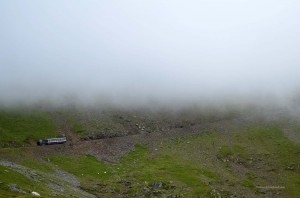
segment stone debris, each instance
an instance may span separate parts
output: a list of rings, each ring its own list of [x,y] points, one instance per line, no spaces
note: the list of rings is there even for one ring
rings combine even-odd
[[[26,192],[21,189],[16,185],[18,184],[10,184],[9,186],[9,190],[20,193],[26,194]]]
[[[57,167],[55,167],[55,173],[45,173],[31,169],[15,163],[13,162],[2,160],[4,161],[0,161],[0,165],[4,166],[8,168],[21,174],[29,179],[34,181],[37,182],[41,182],[41,181],[45,182],[47,187],[52,190],[51,194],[54,196],[60,196],[64,194],[64,195],[71,196],[77,195],[80,197],[95,197],[95,196],[91,194],[80,189],[80,183],[79,179],[74,176],[73,175],[62,170]],[[28,194],[28,191],[26,192],[18,187],[16,184],[10,184],[9,186],[9,190],[21,193]],[[30,193],[33,191],[29,191]]]
[[[152,186],[155,188],[161,188],[163,185],[163,183],[161,182],[154,182]]]

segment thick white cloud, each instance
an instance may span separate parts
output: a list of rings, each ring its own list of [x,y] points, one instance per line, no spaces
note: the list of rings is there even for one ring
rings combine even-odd
[[[272,94],[285,97],[300,89],[300,2],[295,0],[276,1],[272,0],[192,0],[185,1],[169,0],[158,1],[140,0],[119,1],[115,0],[99,1],[61,1],[57,0],[33,1],[2,0],[0,4],[0,71],[0,101],[22,100],[33,101],[45,98],[57,98],[72,94],[83,100],[94,98],[109,97],[119,102],[156,100],[161,101],[177,100],[187,101],[200,99]]]

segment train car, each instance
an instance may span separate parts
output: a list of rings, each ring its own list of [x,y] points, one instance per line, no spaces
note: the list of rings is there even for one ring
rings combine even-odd
[[[41,140],[37,141],[37,145],[41,146],[44,145],[49,145],[58,144],[62,144],[66,143],[67,140],[66,137],[62,137],[60,138],[56,138],[40,139]]]

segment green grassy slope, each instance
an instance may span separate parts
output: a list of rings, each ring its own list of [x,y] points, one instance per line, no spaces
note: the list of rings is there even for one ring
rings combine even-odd
[[[20,146],[34,142],[40,138],[53,137],[57,135],[55,123],[52,122],[48,114],[39,112],[28,112],[24,113],[16,112],[10,112],[12,111],[7,112],[2,110],[0,113],[0,147],[5,147]]]
[[[231,127],[232,122],[227,126],[221,121],[217,127],[208,127],[205,133],[199,134],[187,133],[181,136],[168,136],[150,145],[135,145],[134,149],[114,163],[104,162],[87,153],[83,155],[73,152],[72,146],[76,147],[76,142],[72,145],[58,145],[43,147],[17,147],[39,138],[57,136],[55,124],[47,113],[37,112],[17,113],[1,111],[0,116],[0,140],[1,146],[10,148],[0,148],[0,162],[10,161],[27,168],[25,172],[8,166],[0,165],[0,197],[31,197],[26,195],[9,190],[9,185],[15,184],[24,191],[35,190],[45,197],[69,197],[77,194],[78,189],[100,197],[165,197],[169,196],[194,197],[230,197],[234,196],[257,197],[300,197],[300,145],[287,138],[279,127],[270,123],[266,124],[259,122],[250,122],[239,127]],[[140,125],[147,125],[136,117],[113,116],[117,124],[127,129],[132,125],[137,128],[136,123]],[[171,118],[167,120],[167,127],[183,123],[184,128],[179,130],[188,130],[195,126],[188,122],[199,123],[195,120],[183,122],[177,117],[173,124]],[[57,175],[58,169],[71,174],[80,181],[79,186],[73,186],[67,181],[63,180],[64,174]],[[73,133],[80,132],[85,119],[80,120],[81,124],[77,125],[74,117]],[[49,186],[62,188],[66,190],[54,196],[53,191]],[[157,123],[164,122],[157,119],[156,125],[160,127]],[[151,132],[144,137],[151,137]],[[177,127],[172,127],[170,133]],[[96,117],[101,120],[101,115]],[[146,120],[148,125],[150,119]],[[85,127],[91,123],[89,121]],[[103,119],[100,123],[104,123]]]
[[[297,197],[300,193],[300,175],[299,168],[300,160],[299,156],[300,152],[300,146],[287,139],[278,128],[263,128],[249,127],[240,131],[236,131],[229,134],[223,134],[217,131],[199,135],[193,135],[174,139],[166,141],[157,148],[154,152],[150,152],[146,147],[137,145],[134,151],[123,157],[118,164],[106,164],[91,156],[80,156],[76,157],[64,156],[50,156],[51,162],[65,170],[81,178],[83,188],[94,194],[101,195],[106,194],[112,195],[117,194],[132,195],[141,195],[145,194],[149,196],[163,195],[200,196],[209,196],[213,189],[217,189],[222,196],[228,196],[236,194],[240,195],[245,194],[249,196],[262,196],[268,194],[280,193],[277,195],[287,195],[291,197]],[[161,182],[163,186],[157,189],[153,188],[153,182]],[[283,187],[284,191],[268,188],[269,187]]]
[[[89,155],[66,155],[62,154],[45,156],[43,161],[38,160],[29,154],[23,154],[21,150],[10,154],[22,155],[24,159],[17,162],[26,167],[48,173],[53,173],[53,167],[58,167],[74,175],[79,178],[81,188],[88,192],[100,196],[149,196],[171,196],[179,195],[185,197],[204,196],[213,197],[218,194],[227,197],[234,195],[259,196],[263,197],[267,195],[277,197],[287,196],[296,197],[300,195],[300,173],[299,168],[300,160],[299,156],[300,146],[287,139],[278,128],[265,128],[250,127],[227,134],[214,131],[203,134],[165,140],[152,151],[145,146],[138,145],[127,155],[121,158],[118,163],[106,163],[98,160],[94,157]],[[7,184],[17,183],[22,189],[35,189],[49,196],[50,191],[45,190],[45,183],[37,183],[1,165],[0,181],[5,183],[1,185],[1,192],[15,197],[16,193],[8,191]],[[278,189],[258,188],[269,186],[274,187],[279,186],[285,189]],[[161,186],[155,188],[155,183]],[[5,156],[2,151],[1,157]]]

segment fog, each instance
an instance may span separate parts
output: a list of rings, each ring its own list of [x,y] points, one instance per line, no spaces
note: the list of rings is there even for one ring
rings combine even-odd
[[[226,101],[237,103],[242,101],[265,102],[299,101],[300,75],[300,1],[296,0],[162,0],[129,0],[125,1],[109,0],[104,1],[52,0],[0,0],[0,103],[5,104],[21,102],[32,103],[45,100],[60,103],[77,102],[87,104],[97,104],[140,105],[150,104],[183,105],[197,103],[208,103]]]

